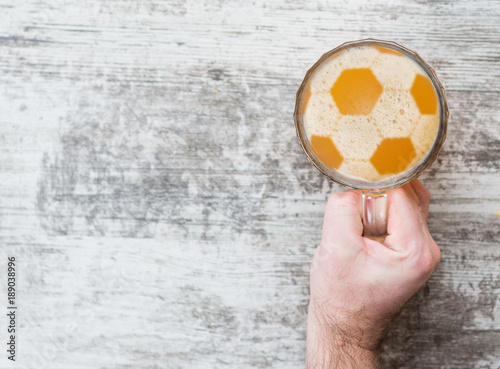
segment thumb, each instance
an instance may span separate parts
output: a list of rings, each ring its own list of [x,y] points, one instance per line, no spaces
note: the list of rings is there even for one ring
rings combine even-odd
[[[359,191],[347,191],[343,193],[335,193],[330,196],[326,206],[323,227],[323,241],[333,245],[341,243],[352,244],[350,241],[359,241],[363,232],[363,228],[361,216],[362,203],[361,202],[361,196]]]

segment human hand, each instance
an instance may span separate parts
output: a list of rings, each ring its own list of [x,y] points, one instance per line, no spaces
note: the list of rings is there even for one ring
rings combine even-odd
[[[417,179],[399,188],[388,191],[388,235],[383,243],[362,237],[363,229],[361,214],[361,197],[359,191],[350,191],[331,195],[326,207],[321,242],[312,261],[310,278],[311,294],[308,317],[306,368],[375,368],[377,360],[376,350],[388,323],[410,297],[425,283],[440,261],[440,250],[430,235],[426,224],[429,206],[430,194]]]

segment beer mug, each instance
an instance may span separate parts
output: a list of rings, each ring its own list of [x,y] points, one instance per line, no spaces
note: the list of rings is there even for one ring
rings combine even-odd
[[[419,176],[423,170],[434,162],[445,140],[449,114],[445,91],[434,70],[416,53],[394,42],[371,39],[365,39],[345,43],[326,53],[308,70],[296,96],[294,119],[298,140],[310,162],[327,178],[351,189],[361,190],[363,209],[362,213],[364,236],[381,241],[387,235],[387,190],[401,186]]]

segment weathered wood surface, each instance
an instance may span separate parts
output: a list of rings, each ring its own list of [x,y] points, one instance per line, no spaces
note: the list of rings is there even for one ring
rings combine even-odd
[[[295,94],[305,72],[322,53],[348,40],[370,37],[395,40],[419,52],[436,70],[447,90],[451,114],[448,138],[438,161],[421,177],[433,195],[428,226],[443,252],[442,265],[396,320],[385,344],[386,368],[500,368],[500,219],[495,212],[500,211],[500,1],[275,1],[271,2],[201,1],[1,1],[0,6],[0,234],[1,243],[0,273],[5,273],[7,254],[18,259],[19,307],[18,368],[302,368],[304,362],[309,263],[319,239],[325,201],[330,193],[343,190],[322,178],[306,159],[296,141],[292,118]],[[0,314],[0,331],[4,348],[7,339],[5,314]],[[0,368],[14,367],[2,353]],[[6,305],[5,284],[1,284],[0,301]]]

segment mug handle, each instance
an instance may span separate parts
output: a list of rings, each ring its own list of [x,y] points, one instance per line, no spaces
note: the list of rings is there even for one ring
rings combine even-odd
[[[387,235],[387,191],[371,190],[371,191],[362,191],[363,217],[363,236],[377,241],[382,243]]]

